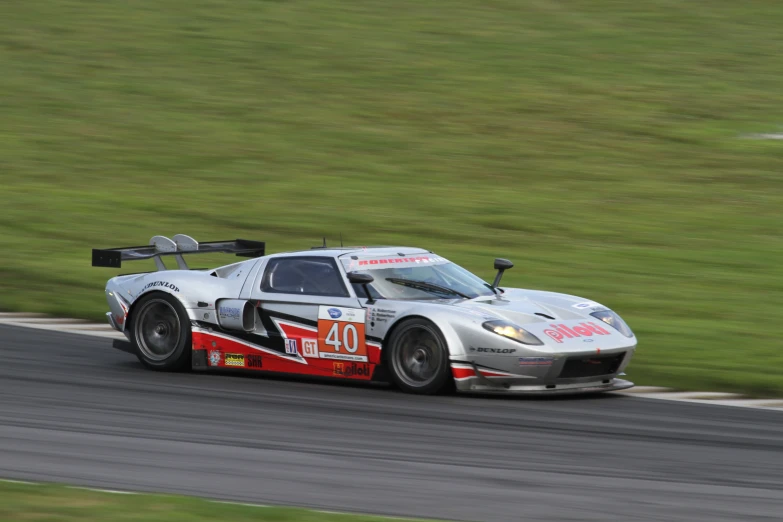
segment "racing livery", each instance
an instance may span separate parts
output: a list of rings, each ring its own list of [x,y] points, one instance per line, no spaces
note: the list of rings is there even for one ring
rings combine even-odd
[[[552,394],[610,391],[632,387],[633,383],[620,379],[637,345],[633,332],[613,310],[593,301],[560,293],[500,287],[501,276],[514,265],[505,259],[495,259],[496,278],[491,284],[429,250],[406,247],[317,247],[307,250],[265,255],[265,243],[245,240],[198,242],[183,234],[170,238],[155,235],[148,246],[93,250],[92,266],[120,268],[124,260],[153,259],[158,271],[112,277],[106,285],[109,324],[127,337],[128,342],[116,341],[115,346],[136,355],[143,364],[154,370],[186,370],[235,369],[369,381],[390,381],[408,393],[430,394],[446,391]],[[220,252],[251,258],[213,269],[189,269],[183,255]],[[178,269],[168,269],[161,258],[174,256]]]

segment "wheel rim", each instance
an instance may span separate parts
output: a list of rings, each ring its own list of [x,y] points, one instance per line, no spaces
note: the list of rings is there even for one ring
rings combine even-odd
[[[145,357],[154,361],[161,361],[171,356],[176,350],[179,344],[181,331],[179,318],[173,306],[165,300],[159,299],[154,299],[144,304],[138,313],[138,318],[135,322],[135,334],[140,350]]]
[[[406,328],[400,333],[396,343],[392,362],[396,373],[401,380],[410,386],[420,388],[428,385],[436,379],[444,357],[444,351],[437,335],[431,328],[420,325],[413,325]]]

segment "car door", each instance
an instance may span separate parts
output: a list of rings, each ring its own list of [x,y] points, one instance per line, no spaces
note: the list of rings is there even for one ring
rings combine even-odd
[[[370,378],[370,373],[365,335],[365,312],[346,280],[342,269],[332,256],[304,255],[274,257],[267,261],[251,293],[251,299],[255,302],[258,313],[257,333],[267,338],[265,345],[278,352],[276,358],[267,357],[265,369],[307,374],[359,378]]]

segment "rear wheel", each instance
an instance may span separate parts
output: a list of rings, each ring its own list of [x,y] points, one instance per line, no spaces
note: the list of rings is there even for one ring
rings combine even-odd
[[[450,368],[447,344],[437,327],[430,321],[418,318],[414,318],[403,321],[396,327],[389,338],[388,357],[387,361],[394,381],[403,391],[419,394],[434,394],[444,390],[450,382]]]
[[[191,350],[191,333],[190,322],[185,309],[179,301],[171,295],[160,292],[153,292],[143,297],[133,311],[130,331],[131,340],[135,347],[137,356],[144,365],[151,369],[163,371],[174,371],[186,369],[190,366]]]

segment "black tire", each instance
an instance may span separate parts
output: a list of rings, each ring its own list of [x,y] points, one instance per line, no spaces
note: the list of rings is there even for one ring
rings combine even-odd
[[[432,395],[447,390],[452,382],[447,344],[441,332],[432,322],[422,318],[412,318],[403,321],[396,326],[388,340],[387,357],[386,362],[393,381],[402,390],[408,393]]]
[[[140,299],[133,309],[130,324],[130,338],[138,358],[148,368],[159,371],[181,371],[191,368],[191,325],[185,309],[179,300],[164,292],[151,292]]]

